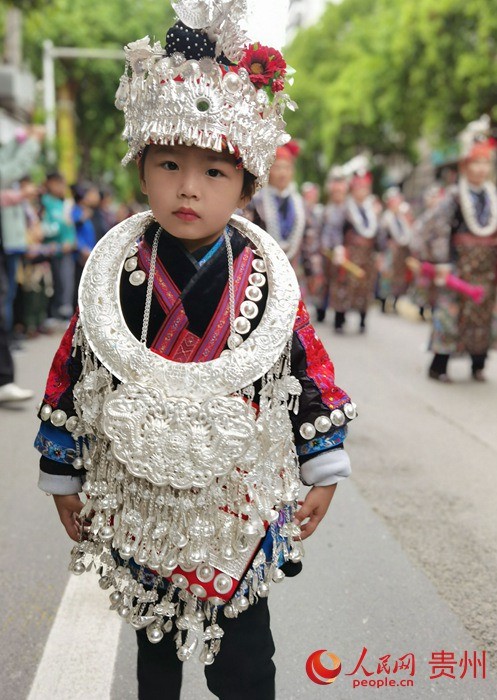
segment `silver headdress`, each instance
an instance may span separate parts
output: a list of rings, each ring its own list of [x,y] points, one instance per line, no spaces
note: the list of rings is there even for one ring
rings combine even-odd
[[[180,0],[172,3],[180,21],[175,27],[185,32],[182,42],[169,35],[165,51],[159,42],[151,43],[148,36],[125,46],[126,67],[116,94],[116,107],[124,111],[125,125],[123,136],[128,142],[128,151],[122,162],[124,166],[137,156],[147,144],[185,144],[221,151],[224,147],[241,159],[244,167],[256,177],[256,184],[259,188],[266,183],[276,149],[290,140],[283,117],[285,106],[294,109],[295,105],[283,91],[286,65],[280,53],[274,49],[248,43],[240,24],[246,13],[246,0]]]
[[[489,141],[491,133],[491,121],[488,115],[484,114],[480,118],[469,123],[462,132],[458,135],[460,154],[460,159],[469,158],[475,146],[483,144],[493,147],[493,143]]]

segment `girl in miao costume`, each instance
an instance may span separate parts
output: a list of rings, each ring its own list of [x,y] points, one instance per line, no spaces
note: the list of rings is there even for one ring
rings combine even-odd
[[[289,143],[277,148],[275,160],[270,170],[268,185],[255,195],[244,213],[252,221],[263,228],[276,240],[296,269],[298,264],[308,222],[303,198],[299,192],[294,179],[295,175],[295,161],[299,152],[299,145],[291,140]]]
[[[438,272],[435,282],[437,291],[430,347],[434,355],[429,371],[430,378],[444,382],[450,381],[447,369],[450,356],[468,353],[471,358],[473,380],[484,381],[484,368],[488,352],[496,344],[497,334],[497,190],[490,178],[496,143],[489,136],[490,120],[486,115],[471,123],[460,135],[460,175],[458,183],[448,190],[444,199],[424,221],[420,236],[422,242],[419,257],[423,260],[436,264]],[[483,302],[477,303],[471,297],[446,287],[443,282],[447,274],[453,274],[464,282],[484,288]]]
[[[231,214],[249,199],[252,185],[264,186],[276,145],[287,140],[282,113],[288,98],[284,93],[284,62],[279,54],[277,71],[271,72],[274,50],[264,53],[266,82],[260,87],[261,47],[247,46],[238,29],[245,2],[182,2],[173,3],[180,21],[167,34],[166,49],[145,39],[126,46],[127,68],[117,93],[117,106],[124,110],[129,149],[124,161],[138,157],[142,186],[149,198],[151,212],[136,215],[115,227],[97,245],[83,270],[78,309],[54,359],[40,413],[41,427],[35,444],[42,453],[40,487],[53,496],[67,532],[75,541],[70,568],[76,575],[95,568],[101,587],[109,591],[111,607],[137,630],[139,698],[180,697],[182,663],[197,653],[205,665],[209,689],[222,698],[274,698],[274,653],[267,606],[268,586],[299,570],[303,539],[312,533],[327,510],[338,481],[351,473],[343,443],[347,424],[356,414],[355,406],[334,381],[334,367],[310,323],[290,263],[275,241],[257,226]],[[300,481],[312,486],[300,508],[296,502]],[[83,505],[77,494],[82,488],[87,499]]]
[[[376,258],[378,223],[371,196],[373,179],[371,173],[364,169],[360,169],[353,174],[350,183],[350,193],[343,212],[344,220],[339,236],[335,236],[334,261],[338,268],[331,284],[330,293],[330,305],[335,311],[334,327],[336,332],[342,333],[346,319],[346,313],[351,310],[358,311],[360,316],[360,332],[366,331],[366,318],[369,307],[374,298],[374,290],[377,277]],[[362,276],[352,274],[342,265],[344,258],[362,269]]]
[[[409,247],[412,235],[411,225],[405,210],[405,200],[400,190],[396,187],[389,187],[383,196],[386,208],[380,218],[379,226],[378,247],[381,252],[379,268],[380,266],[377,295],[381,302],[382,311],[386,313],[387,301],[392,300],[392,310],[395,311],[398,298],[406,293],[411,277],[411,273],[406,263],[410,251]]]

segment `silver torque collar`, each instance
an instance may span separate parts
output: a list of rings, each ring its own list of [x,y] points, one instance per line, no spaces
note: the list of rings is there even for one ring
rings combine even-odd
[[[270,370],[280,357],[292,333],[300,295],[297,279],[285,254],[274,240],[259,227],[239,216],[233,216],[229,223],[254,245],[256,254],[261,255],[267,269],[269,297],[259,325],[240,346],[211,361],[198,363],[178,363],[162,357],[151,351],[131,333],[125,322],[120,302],[120,282],[123,266],[137,240],[154,219],[151,212],[137,214],[114,227],[97,243],[84,268],[79,290],[79,308],[83,331],[94,354],[111,373],[121,381],[131,381],[154,386],[160,385],[166,396],[203,400],[208,397],[229,395],[251,384]]]

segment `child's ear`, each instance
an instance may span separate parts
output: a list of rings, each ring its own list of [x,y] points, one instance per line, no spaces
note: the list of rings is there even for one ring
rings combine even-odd
[[[245,208],[249,203],[251,201],[252,197],[251,195],[241,195],[239,200],[238,202],[238,206],[237,208],[241,209],[245,209]]]

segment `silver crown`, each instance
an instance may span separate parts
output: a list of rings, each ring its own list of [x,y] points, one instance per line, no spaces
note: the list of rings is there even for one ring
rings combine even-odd
[[[241,58],[243,47],[247,42],[247,36],[241,25],[247,15],[247,0],[177,0],[171,3],[180,21],[192,29],[203,29],[212,41],[215,41],[218,49],[218,56],[222,51],[229,60],[236,62]]]
[[[270,97],[266,89],[254,85],[247,70],[237,66],[226,66],[209,57],[189,61],[180,52],[168,57],[159,42],[152,44],[148,36],[125,46],[126,67],[116,94],[116,107],[124,112],[126,125],[122,137],[128,141],[128,150],[122,162],[124,166],[140,153],[147,144],[185,144],[220,151],[225,147],[232,153],[240,157],[244,167],[256,177],[256,187],[262,187],[266,184],[277,147],[286,144],[290,139],[283,116],[286,107],[296,108],[288,95],[281,91]],[[189,7],[187,0],[173,4],[181,20],[198,25],[201,20],[207,23],[206,32],[213,31],[217,37],[216,54],[223,52],[233,60],[236,52],[233,46],[240,37],[224,25],[220,13],[233,5],[232,0],[213,2],[219,11],[208,17],[201,15],[190,17],[186,11]],[[205,0],[206,11],[211,4]]]
[[[461,133],[458,136],[460,155],[461,158],[466,158],[470,153],[474,145],[477,143],[486,141],[490,135],[491,120],[487,114],[483,114],[480,118],[469,123]]]

